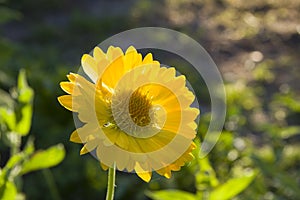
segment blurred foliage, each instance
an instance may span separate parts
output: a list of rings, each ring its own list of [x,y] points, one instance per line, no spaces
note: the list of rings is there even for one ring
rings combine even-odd
[[[74,128],[71,114],[58,105],[56,99],[61,93],[58,84],[69,71],[77,70],[82,54],[90,51],[95,45],[113,34],[132,28],[143,26],[161,26],[181,31],[199,41],[211,55],[220,69],[224,78],[227,95],[227,115],[224,130],[217,144],[206,159],[198,159],[186,166],[179,172],[175,172],[170,180],[155,175],[148,185],[134,175],[120,172],[117,175],[116,199],[198,199],[242,199],[250,200],[263,199],[267,200],[292,199],[299,199],[300,170],[300,101],[298,81],[300,77],[299,64],[300,2],[296,0],[281,1],[267,0],[262,1],[222,0],[170,0],[152,1],[148,0],[112,1],[96,1],[0,0],[0,117],[1,185],[0,196],[11,199],[23,190],[28,199],[104,199],[106,186],[106,174],[92,156],[79,156],[80,146],[69,142],[69,136]],[[203,141],[210,119],[210,102],[206,86],[202,79],[197,78],[193,71],[184,71],[189,64],[173,55],[167,55],[162,52],[156,51],[153,58],[163,59],[164,63],[178,67],[179,71],[186,75],[198,97],[201,113],[198,137]],[[16,181],[23,173],[39,169],[40,160],[45,156],[51,158],[41,166],[48,167],[59,163],[64,156],[61,145],[50,147],[60,142],[66,147],[67,156],[59,166],[51,170],[22,176],[22,181]],[[17,83],[14,78],[19,72],[20,66],[25,67],[32,90],[25,82],[25,74],[21,71]],[[10,156],[13,145],[18,143],[20,151]],[[35,138],[35,147],[48,150],[34,152],[31,136]],[[33,100],[33,89],[36,95]]]
[[[199,150],[200,142],[196,141],[198,148],[194,152],[195,158],[195,162],[190,165],[196,165],[189,168],[194,168],[193,170],[195,174],[195,184],[196,192],[195,194],[178,190],[171,189],[152,192],[145,193],[150,197],[155,200],[174,200],[189,199],[194,200],[198,199],[219,200],[226,200],[231,199],[236,196],[241,192],[246,189],[256,176],[256,172],[252,170],[248,170],[240,171],[241,173],[234,175],[238,177],[233,177],[221,184],[217,178],[216,173],[210,163],[208,157],[200,158],[200,148]]]
[[[26,78],[25,71],[21,70],[18,77],[18,84],[16,88],[13,88],[11,94],[1,91],[5,97],[3,101],[0,102],[0,124],[1,154],[3,150],[2,143],[7,146],[10,152],[10,155],[3,168],[0,168],[0,199],[6,200],[25,199],[25,195],[21,192],[22,186],[22,181],[21,177],[25,174],[36,170],[45,169],[57,165],[64,159],[65,151],[62,144],[54,146],[46,150],[35,151],[32,137],[28,138],[23,149],[21,149],[22,143],[22,137],[27,136],[29,133],[31,125],[33,101],[34,91],[28,86]]]

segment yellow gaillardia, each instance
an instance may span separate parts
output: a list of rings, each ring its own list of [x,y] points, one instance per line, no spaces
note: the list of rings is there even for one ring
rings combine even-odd
[[[151,52],[144,57],[133,47],[129,47],[125,53],[119,48],[110,46],[105,54],[98,46],[93,51],[93,55],[84,54],[82,58],[82,66],[86,76],[71,73],[67,76],[69,81],[60,83],[61,88],[68,94],[58,97],[59,102],[67,109],[77,114],[76,117],[84,124],[72,133],[70,139],[73,142],[85,144],[79,154],[94,152],[101,163],[102,168],[106,169],[115,165],[117,169],[135,173],[145,181],[149,182],[153,171],[167,178],[171,178],[171,171],[178,171],[187,162],[193,160],[192,150],[196,148],[193,140],[196,134],[196,125],[195,120],[199,113],[199,109],[190,107],[195,98],[193,94],[186,86],[185,75],[177,76],[174,68],[161,67],[158,61],[153,60]]]

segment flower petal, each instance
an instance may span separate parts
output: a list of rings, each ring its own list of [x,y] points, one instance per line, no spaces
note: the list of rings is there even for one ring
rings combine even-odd
[[[99,61],[106,58],[106,56],[104,52],[98,47],[95,47],[93,51],[93,56],[96,61]]]
[[[96,83],[98,78],[98,71],[96,62],[90,55],[86,54],[85,54],[82,56],[81,63],[84,71],[94,83]]]
[[[71,73],[67,75],[68,80],[71,82],[75,82],[76,80],[77,74]]]
[[[76,143],[83,143],[81,139],[78,134],[77,130],[76,130],[74,131],[73,131],[70,137],[70,141]]]
[[[74,83],[68,82],[62,82],[61,81],[60,86],[63,90],[64,91],[69,94],[71,94],[73,91],[74,87]]]
[[[73,104],[73,100],[71,95],[64,95],[62,96],[61,96],[57,98],[60,104],[67,109],[74,112],[78,112],[77,111]]]
[[[146,182],[149,182],[151,180],[152,172],[150,171],[146,171],[142,168],[138,162],[137,161],[135,168],[135,170],[137,174],[140,178]]]
[[[106,169],[107,171],[109,167],[101,162],[100,161],[100,165],[102,169],[106,171]]]
[[[89,141],[84,145],[80,151],[80,155],[82,155],[92,151],[98,146],[99,142],[99,141],[98,139],[94,139],[94,140]]]
[[[137,171],[137,175],[143,180],[148,183],[151,179],[152,173],[152,172],[138,173]]]
[[[89,151],[86,147],[86,145],[85,145],[81,148],[80,153],[80,155],[83,155],[88,153]]]

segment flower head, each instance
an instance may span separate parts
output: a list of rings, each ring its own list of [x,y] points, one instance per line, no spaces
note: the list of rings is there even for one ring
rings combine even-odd
[[[193,140],[196,134],[195,130],[197,126],[194,121],[199,113],[198,109],[190,107],[195,98],[193,94],[186,86],[185,75],[177,76],[174,68],[161,67],[158,61],[153,60],[151,52],[143,58],[131,45],[124,54],[120,48],[110,46],[105,54],[98,46],[93,51],[93,55],[84,54],[82,58],[82,65],[85,76],[71,73],[67,76],[69,81],[60,83],[61,88],[68,94],[58,97],[59,102],[67,109],[77,114],[76,116],[84,125],[77,128],[71,135],[70,141],[85,144],[79,154],[94,152],[104,170],[115,163],[118,170],[124,170],[128,172],[135,172],[144,180],[148,182],[151,178],[152,170],[167,178],[171,178],[171,171],[178,171],[187,162],[193,159],[192,151],[195,147]]]

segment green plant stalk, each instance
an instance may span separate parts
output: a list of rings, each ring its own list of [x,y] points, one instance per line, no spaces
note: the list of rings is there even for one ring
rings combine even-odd
[[[15,141],[11,142],[10,140],[11,145],[10,143],[10,157],[11,157],[15,155],[20,152],[21,140],[21,136],[16,133],[12,132],[9,134],[13,134],[14,139],[13,140]]]
[[[56,185],[51,171],[49,170],[51,169],[45,168],[47,169],[43,169],[42,172],[45,178],[51,193],[52,199],[59,200],[61,200],[61,197],[60,196]]]
[[[12,157],[20,152],[21,140],[21,136],[16,133],[9,133],[14,135],[14,142],[11,142],[10,151],[10,157]],[[16,187],[18,191],[21,191],[22,185],[23,184],[22,177],[20,176],[14,176],[14,180],[16,185]]]
[[[116,169],[116,165],[114,162],[113,167],[110,167],[108,173],[108,184],[107,189],[106,200],[113,200],[114,196],[115,182]]]

